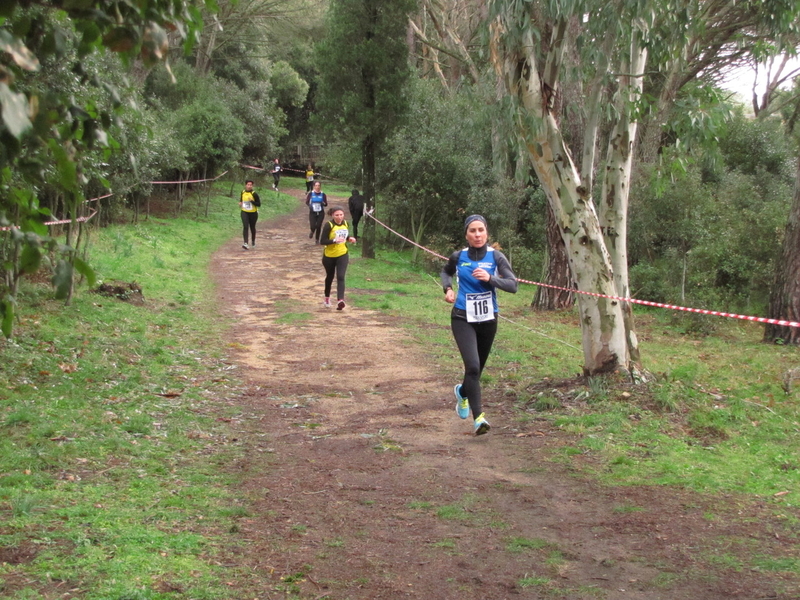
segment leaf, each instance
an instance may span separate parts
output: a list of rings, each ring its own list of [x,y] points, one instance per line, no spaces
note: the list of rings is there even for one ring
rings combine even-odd
[[[66,299],[69,295],[72,284],[73,271],[73,267],[71,263],[65,260],[60,260],[57,264],[51,281],[56,290],[55,295],[56,299]]]
[[[23,247],[20,258],[20,272],[30,274],[35,273],[39,268],[42,256],[40,248],[32,244],[28,244]]]
[[[0,83],[0,104],[2,104],[2,119],[9,132],[18,139],[32,126],[28,114],[28,104],[27,99],[24,94],[13,92],[6,83]]]
[[[3,334],[6,338],[10,338],[12,333],[13,327],[14,308],[12,300],[5,298],[0,304],[0,316],[2,319],[0,322],[0,328]]]
[[[93,269],[83,260],[77,257],[74,260],[74,266],[77,271],[87,279],[87,282],[90,288],[94,287],[96,283],[96,275]]]
[[[37,71],[40,67],[39,62],[35,55],[18,39],[6,30],[0,30],[0,49],[10,54],[14,61],[20,68],[30,71]]]
[[[137,32],[131,28],[127,27],[116,27],[103,36],[103,44],[109,49],[114,52],[128,52],[135,47],[138,42]]]

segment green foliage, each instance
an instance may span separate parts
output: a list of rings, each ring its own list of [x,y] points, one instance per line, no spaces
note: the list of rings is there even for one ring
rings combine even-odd
[[[155,69],[147,78],[145,96],[147,104],[158,112],[179,143],[183,153],[190,158],[186,168],[191,172],[201,175],[207,169],[211,174],[217,169],[230,167],[231,161],[243,158],[255,162],[263,162],[269,151],[277,145],[277,139],[285,133],[283,113],[275,106],[268,81],[270,70],[264,61],[259,61],[248,70],[234,64],[228,79],[213,74],[205,75],[199,74],[184,60],[173,67],[176,80],[164,69]]]
[[[383,142],[401,119],[407,105],[405,87],[411,73],[405,38],[408,14],[414,9],[415,0],[335,0],[330,3],[327,19],[327,34],[317,46],[317,60],[320,76],[315,100],[318,111],[316,122],[322,125],[331,137],[360,147],[363,188],[367,210],[374,208],[376,181],[376,160]],[[364,256],[374,258],[375,229],[371,221],[366,221],[361,241]]]
[[[739,117],[729,125],[719,141],[724,161],[713,164],[701,160],[664,188],[640,180],[630,212],[629,256],[631,265],[630,276],[633,295],[639,298],[721,310],[758,312],[766,303],[774,267],[773,262],[780,243],[792,195],[793,175],[791,146],[775,124],[767,121],[748,121]],[[682,314],[681,319],[692,322],[691,328],[699,330],[706,328],[702,316]]]
[[[749,176],[755,176],[759,173],[765,172],[778,178],[792,180],[795,174],[795,165],[793,144],[785,134],[781,120],[776,118],[764,119],[751,119],[744,116],[740,110],[736,116],[730,120],[721,135],[720,147],[727,169],[738,171]]]
[[[152,0],[126,4],[102,3],[97,6],[70,2],[33,6],[13,0],[5,4],[0,23],[0,44],[11,59],[0,65],[0,103],[3,109],[0,124],[0,225],[20,229],[0,233],[0,302],[3,334],[10,335],[20,277],[47,257],[56,267],[53,278],[59,297],[70,299],[72,291],[72,274],[83,233],[76,220],[90,213],[84,204],[89,182],[107,185],[107,161],[113,150],[119,148],[119,142],[110,135],[128,96],[118,69],[109,68],[110,62],[104,55],[106,50],[117,53],[126,63],[137,57],[148,67],[166,58],[168,29],[191,42],[201,22],[188,1]],[[40,225],[52,212],[60,218],[73,220],[67,228],[65,244],[57,244]],[[91,275],[91,270],[83,264],[79,270]]]
[[[345,139],[360,140],[369,136],[379,141],[388,135],[405,109],[405,85],[410,75],[405,38],[407,15],[414,9],[414,0],[333,0],[330,4],[326,34],[317,47],[316,60],[320,76],[316,102],[328,130]]]
[[[244,128],[242,123],[235,118],[224,102],[213,99],[198,99],[178,110],[175,115],[175,132],[184,146],[190,168],[193,172],[213,174],[219,170],[230,167],[241,155],[244,142]]]
[[[435,81],[415,80],[413,84],[408,119],[389,139],[386,147],[387,163],[381,187],[385,190],[388,215],[391,223],[405,232],[410,232],[415,240],[423,240],[427,236],[446,235],[455,242],[464,236],[460,226],[471,191],[476,188],[482,189],[491,184],[490,151],[488,144],[489,122],[469,117],[480,113],[480,97],[466,93],[452,97],[446,94]],[[451,119],[452,114],[466,115],[464,119]]]
[[[464,89],[452,94],[445,92],[437,81],[413,80],[410,89],[410,106],[407,120],[389,139],[386,146],[385,170],[380,182],[384,195],[383,214],[391,225],[412,239],[445,254],[463,242],[463,219],[467,214],[478,213],[488,216],[492,241],[499,242],[520,276],[531,277],[540,272],[543,249],[542,231],[545,200],[540,187],[526,187],[496,175],[491,165],[492,113],[486,107],[486,98],[479,89]],[[461,118],[453,119],[452,114],[458,114]]]
[[[296,108],[303,105],[307,97],[309,89],[309,84],[292,67],[287,61],[278,61],[272,65],[270,76],[270,81],[275,99],[278,105],[285,109]]]

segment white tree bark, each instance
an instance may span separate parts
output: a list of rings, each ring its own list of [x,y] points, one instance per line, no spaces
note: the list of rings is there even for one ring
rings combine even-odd
[[[636,113],[631,108],[639,99],[642,90],[644,70],[647,58],[647,50],[642,46],[640,32],[633,32],[629,58],[623,61],[619,81],[617,104],[618,119],[609,139],[599,215],[600,226],[603,232],[605,245],[610,255],[616,292],[620,297],[630,298],[628,270],[627,237],[627,220],[634,144],[636,139],[638,122],[629,116]],[[628,350],[633,360],[638,361],[638,342],[634,331],[632,305],[624,301],[623,310]]]
[[[504,24],[499,19],[493,23],[493,60],[498,73],[504,77],[509,92],[519,101],[518,126],[524,137],[530,158],[560,227],[578,290],[592,294],[616,296],[611,257],[606,249],[594,205],[581,181],[552,110],[552,95],[556,93],[558,55],[547,62],[547,72],[552,75],[548,83],[539,74],[533,37],[529,31],[523,34],[521,44],[513,48],[503,47]],[[588,375],[609,372],[621,367],[629,368],[630,358],[627,347],[623,314],[620,302],[594,295],[578,294],[583,343],[584,373]],[[563,29],[556,26],[554,36]]]

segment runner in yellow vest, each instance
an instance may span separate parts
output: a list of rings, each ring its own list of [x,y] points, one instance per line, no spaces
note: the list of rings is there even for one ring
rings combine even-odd
[[[242,248],[246,250],[250,247],[255,247],[256,231],[256,223],[258,219],[258,209],[261,205],[261,201],[259,195],[253,190],[253,180],[247,180],[245,184],[245,189],[241,192],[239,204],[241,211],[241,217],[243,228],[243,241]],[[249,230],[252,244],[248,247],[248,230]]]
[[[344,218],[344,210],[339,207],[333,207],[327,212],[331,217],[331,221],[327,222],[323,227],[320,238],[320,242],[324,247],[322,262],[326,272],[325,282],[324,307],[331,308],[330,294],[333,280],[335,274],[337,281],[337,310],[342,310],[345,306],[345,276],[349,260],[347,243],[356,243],[356,238],[350,235],[348,225]]]

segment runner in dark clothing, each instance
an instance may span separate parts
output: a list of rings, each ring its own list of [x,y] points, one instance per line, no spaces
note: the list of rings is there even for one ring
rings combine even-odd
[[[260,196],[253,190],[253,180],[247,180],[245,184],[245,189],[241,192],[239,204],[241,211],[241,217],[243,228],[243,242],[242,247],[246,250],[250,247],[255,248],[256,230],[256,225],[258,218],[258,209],[261,205]],[[252,244],[248,247],[248,231],[249,231]]]
[[[353,189],[351,197],[348,200],[348,206],[351,217],[353,228],[353,236],[358,239],[358,224],[363,215],[365,199],[359,193],[357,189]]]
[[[480,378],[490,352],[497,329],[497,312],[496,288],[511,293],[517,292],[517,280],[506,257],[500,251],[488,246],[488,232],[485,219],[479,215],[470,215],[465,222],[465,233],[468,247],[453,253],[441,272],[441,279],[446,302],[454,304],[451,314],[451,328],[464,364],[464,377],[461,384],[455,385],[456,411],[460,418],[466,419],[471,409],[474,420],[475,435],[485,434],[491,428],[482,409]],[[457,275],[458,293],[453,292],[453,275]]]
[[[327,195],[321,192],[321,183],[315,180],[312,191],[308,193],[305,200],[305,204],[309,207],[309,222],[310,230],[309,239],[315,238],[318,245],[320,242],[320,234],[325,215],[324,209],[327,205]]]
[[[278,191],[278,188],[281,175],[282,168],[278,158],[275,158],[272,168],[272,173],[274,182],[273,187],[274,191]]]

